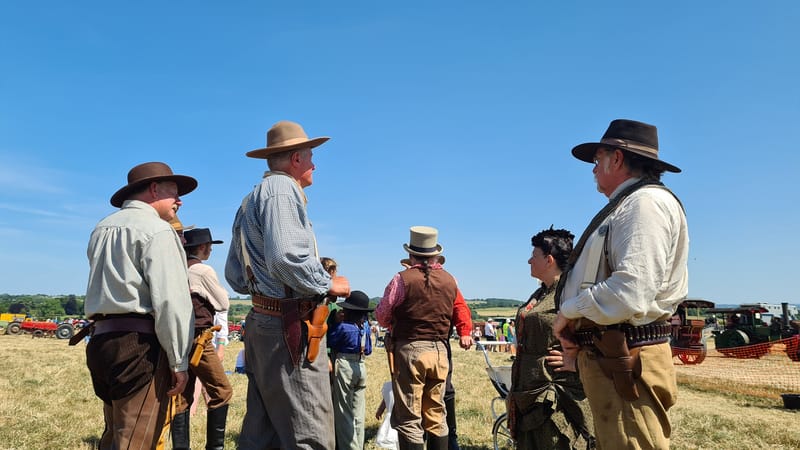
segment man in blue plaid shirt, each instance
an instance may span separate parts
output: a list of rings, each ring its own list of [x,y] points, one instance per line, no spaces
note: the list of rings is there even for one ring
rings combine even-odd
[[[333,413],[324,334],[321,339],[321,352],[309,351],[306,343],[308,330],[302,319],[308,319],[324,295],[347,297],[350,293],[349,281],[343,277],[330,277],[319,260],[314,233],[306,211],[306,199],[303,189],[311,184],[314,169],[312,149],[327,141],[327,137],[309,139],[299,124],[282,120],[267,132],[267,147],[247,152],[248,157],[266,159],[269,168],[260,184],[245,198],[235,218],[231,245],[225,271],[227,281],[234,290],[252,297],[254,306],[247,318],[247,332],[244,336],[246,368],[248,379],[247,407],[238,444],[240,449],[286,448],[291,449],[334,449]]]

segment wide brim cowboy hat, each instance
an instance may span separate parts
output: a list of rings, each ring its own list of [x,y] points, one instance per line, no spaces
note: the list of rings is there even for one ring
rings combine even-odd
[[[320,137],[309,139],[302,127],[297,123],[290,121],[280,121],[271,127],[267,134],[267,146],[247,152],[245,155],[252,158],[265,159],[274,154],[290,150],[301,148],[313,148],[319,146],[331,138],[327,137]]]
[[[631,152],[652,160],[655,166],[669,172],[680,173],[681,169],[659,158],[657,130],[655,126],[641,122],[625,119],[617,119],[611,122],[600,142],[583,143],[571,149],[573,156],[582,161],[593,163],[598,147],[617,148]]]
[[[412,226],[410,229],[410,239],[409,244],[402,244],[405,251],[412,255],[427,257],[439,255],[443,251],[443,247],[437,242],[438,230],[435,228],[427,226]]]
[[[369,307],[369,298],[364,292],[360,291],[352,291],[349,297],[348,297],[342,302],[336,304],[345,309],[370,312],[375,309]]]
[[[170,224],[176,232],[182,232],[191,230],[195,228],[195,225],[191,225],[185,226],[182,223],[179,219],[177,215],[174,218],[169,221]]]
[[[221,244],[224,242],[221,240],[215,240],[213,239],[209,228],[194,228],[196,229],[188,230],[184,231],[183,235],[186,242],[182,245],[185,247],[189,247],[196,246],[208,243],[215,244]]]
[[[119,189],[116,193],[111,196],[110,203],[115,207],[121,207],[123,203],[129,196],[133,192],[144,185],[153,182],[171,181],[176,183],[179,196],[185,195],[191,192],[196,188],[198,183],[194,178],[187,176],[174,174],[169,166],[162,162],[148,162],[136,166],[129,171],[128,176],[128,184]]]

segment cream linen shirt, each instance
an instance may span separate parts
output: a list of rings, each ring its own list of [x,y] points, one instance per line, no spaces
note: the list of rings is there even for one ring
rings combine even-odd
[[[209,301],[216,311],[227,311],[230,306],[229,296],[227,291],[219,282],[216,272],[211,266],[201,263],[197,263],[189,267],[188,272],[189,284],[190,292],[198,294]]]
[[[185,371],[188,367],[188,355],[194,332],[194,315],[188,287],[186,257],[179,238],[169,223],[160,218],[156,210],[147,203],[136,200],[128,200],[123,203],[122,208],[100,221],[92,232],[87,251],[90,268],[85,304],[85,314],[90,319],[97,314],[149,314],[154,317],[156,335],[167,356],[171,368],[175,371]]]
[[[582,252],[568,276],[562,296],[560,311],[566,318],[573,319],[585,317],[601,325],[607,325],[626,322],[636,326],[667,318],[673,315],[678,303],[686,298],[688,291],[688,270],[687,266],[689,243],[688,229],[685,215],[678,201],[666,190],[655,187],[644,187],[634,192],[623,201],[589,237]],[[588,250],[596,239],[605,239],[599,232],[607,228],[608,238],[606,245],[611,275],[605,279],[606,268],[605,261],[601,261],[598,282],[589,288],[581,289],[584,274],[588,265]],[[611,199],[639,179],[628,179],[611,194]]]

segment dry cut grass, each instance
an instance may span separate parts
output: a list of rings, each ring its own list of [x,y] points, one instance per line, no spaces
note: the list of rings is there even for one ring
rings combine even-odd
[[[0,358],[4,366],[0,376],[0,390],[4,393],[0,408],[0,449],[89,449],[94,447],[103,429],[101,402],[94,396],[85,362],[85,346],[68,347],[64,340],[0,335]],[[725,372],[718,373],[716,384],[703,377],[701,383],[695,384],[685,370],[679,370],[681,381],[680,401],[671,412],[674,427],[672,448],[677,449],[800,449],[799,413],[783,409],[781,401],[773,396],[756,396],[735,392],[735,382],[726,381]],[[457,391],[457,408],[460,442],[465,450],[491,448],[491,416],[489,412],[490,400],[498,394],[488,381],[482,352],[473,351],[455,351],[454,359],[455,368],[454,381]],[[375,449],[374,438],[379,422],[373,414],[380,401],[380,387],[388,378],[385,353],[379,348],[367,360],[369,375],[367,398],[367,449]],[[227,448],[234,448],[245,410],[246,376],[230,375],[235,392],[231,406],[226,444]],[[193,448],[203,448],[205,436],[205,411],[202,405],[192,423]],[[225,367],[232,371],[236,355],[242,347],[242,343],[234,343],[226,350]],[[492,353],[491,357],[496,365],[509,365],[508,354]]]

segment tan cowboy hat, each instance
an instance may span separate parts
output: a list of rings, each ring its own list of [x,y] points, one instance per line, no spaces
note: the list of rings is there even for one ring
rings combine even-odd
[[[191,230],[195,228],[195,225],[184,226],[180,220],[179,219],[177,215],[173,218],[173,219],[169,221],[170,224],[176,232],[181,232]]]
[[[680,168],[659,159],[658,154],[658,140],[656,127],[652,125],[627,119],[618,119],[611,122],[607,130],[599,143],[586,143],[578,145],[572,149],[573,156],[582,161],[593,163],[596,152],[599,147],[617,148],[637,154],[653,161],[656,166],[666,171],[677,173],[681,172]]]
[[[172,181],[177,184],[179,196],[185,195],[193,191],[197,186],[197,181],[192,177],[181,175],[175,175],[167,164],[160,162],[148,162],[136,166],[128,172],[128,184],[117,191],[111,198],[110,203],[115,207],[121,207],[123,203],[133,191],[145,184],[152,182],[168,181]]]
[[[410,229],[410,240],[409,244],[403,244],[403,248],[410,254],[420,256],[427,257],[439,255],[443,251],[443,247],[437,243],[438,231],[436,228],[425,226],[412,226]]]
[[[327,137],[318,137],[313,139],[309,139],[301,126],[297,123],[289,121],[281,121],[273,125],[267,133],[267,146],[247,152],[245,155],[252,158],[265,159],[273,154],[289,150],[300,148],[313,148],[319,146],[331,138]]]

